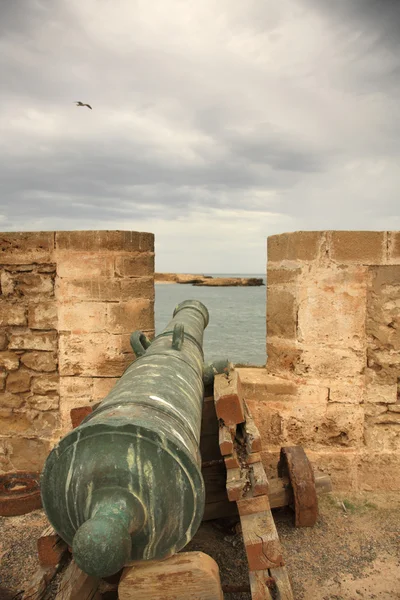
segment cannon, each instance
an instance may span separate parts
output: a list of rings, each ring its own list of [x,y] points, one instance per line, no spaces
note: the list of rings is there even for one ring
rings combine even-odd
[[[197,300],[187,300],[176,307],[172,319],[162,333],[150,342],[142,332],[132,333],[131,344],[137,358],[126,370],[108,395],[82,423],[60,440],[48,456],[41,477],[41,491],[43,507],[53,528],[72,548],[75,562],[87,574],[100,577],[114,575],[128,562],[167,558],[182,549],[191,539],[199,527],[204,512],[205,494],[199,447],[204,388],[204,379],[209,382],[214,372],[223,372],[229,365],[227,360],[205,367],[203,357],[203,334],[209,320],[207,308]]]

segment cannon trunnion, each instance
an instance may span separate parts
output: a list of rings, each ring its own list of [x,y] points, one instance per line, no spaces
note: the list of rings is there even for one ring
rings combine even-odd
[[[130,365],[112,390],[95,411],[56,445],[45,463],[41,483],[43,505],[50,522],[59,535],[72,547],[76,563],[88,574],[102,577],[114,574],[131,560],[149,560],[166,558],[183,548],[197,531],[204,512],[205,494],[199,447],[204,386],[203,379],[203,334],[209,319],[207,308],[199,301],[185,301],[176,308],[172,319],[164,331],[151,342],[139,331],[132,335],[131,343],[138,358]]]

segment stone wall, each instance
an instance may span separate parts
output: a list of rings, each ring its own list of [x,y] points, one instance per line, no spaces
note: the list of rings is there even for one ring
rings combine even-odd
[[[264,437],[264,459],[267,467],[273,468],[281,445],[302,444],[313,463],[321,470],[331,474],[336,489],[353,490],[400,490],[400,232],[368,232],[329,231],[325,232],[299,232],[273,236],[268,239],[267,296],[267,369],[241,369],[241,377],[245,384],[245,392]]]
[[[40,470],[51,446],[70,428],[69,412],[72,407],[102,400],[134,357],[129,342],[130,332],[140,328],[151,338],[154,334],[154,234],[122,231],[76,231],[61,232],[0,233],[0,472],[19,470]]]

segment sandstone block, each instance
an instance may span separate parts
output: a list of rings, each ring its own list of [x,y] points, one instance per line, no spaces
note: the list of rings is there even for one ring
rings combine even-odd
[[[55,234],[56,250],[83,251],[83,252],[94,251],[119,251],[130,252],[135,251],[146,250],[154,251],[154,235],[145,233],[126,231],[60,231]]]
[[[270,236],[267,242],[267,254],[269,262],[276,262],[286,260],[310,261],[315,260],[318,256],[319,248],[323,240],[323,232],[301,231]]]
[[[6,232],[0,234],[0,251],[2,264],[21,264],[51,262],[53,257],[54,241],[54,232]]]
[[[293,344],[285,343],[276,338],[272,341],[268,335],[267,337],[267,369],[269,373],[283,376],[287,376],[295,372],[301,359],[302,349],[297,347]]]
[[[151,275],[151,277],[131,278],[120,279],[121,293],[121,301],[130,300],[136,298],[145,298],[153,300],[155,295],[154,279]]]
[[[0,367],[2,367],[10,371],[11,371],[15,370],[19,368],[19,356],[13,352],[7,351],[2,351],[4,352],[0,352]]]
[[[138,253],[129,255],[117,256],[115,259],[115,274],[119,277],[133,277],[133,278],[149,276],[154,277],[154,253],[145,253]]]
[[[2,271],[0,275],[1,292],[4,297],[11,296],[14,294],[15,288],[15,279],[12,274],[6,271]]]
[[[33,395],[29,397],[28,401],[31,408],[38,411],[53,411],[58,410],[59,406],[59,396],[54,394],[55,395]]]
[[[327,286],[321,289],[308,285],[300,288],[298,292],[298,324],[297,329],[298,341],[308,344],[324,343],[331,345],[341,345],[346,348],[363,349],[365,342],[365,329],[366,307],[365,290],[358,288],[352,288],[348,286],[340,288]]]
[[[58,394],[59,388],[59,374],[52,374],[48,375],[37,376],[33,377],[31,387],[33,394],[44,395],[51,393]]]
[[[382,492],[388,491],[391,492],[398,492],[400,489],[400,452],[398,449],[395,451],[387,451],[375,452],[366,450],[361,453],[358,463],[358,482],[360,490],[374,490]]]
[[[23,305],[15,304],[8,302],[0,301],[0,326],[22,326],[26,325],[27,321],[26,316],[26,310]]]
[[[15,437],[8,440],[9,449],[8,451],[12,465],[14,470],[41,471],[50,450],[50,442],[47,440],[36,438],[36,439],[20,437]]]
[[[399,286],[400,276],[400,265],[382,265],[380,266],[370,267],[369,271],[371,274],[372,279],[371,284],[371,288],[374,292],[379,294],[382,293],[382,286]]]
[[[330,234],[330,255],[332,259],[338,262],[358,262],[364,264],[381,264],[385,262],[386,256],[386,236],[385,232],[366,231],[332,231]]]
[[[32,420],[33,428],[38,437],[45,438],[53,438],[60,424],[60,420],[59,413],[57,412],[31,411],[31,415]]]
[[[61,376],[59,382],[60,396],[63,401],[67,399],[72,399],[77,401],[79,405],[87,404],[91,402],[93,398],[93,377],[77,377]]]
[[[398,375],[400,371],[400,351],[384,350],[375,350],[371,348],[367,348],[367,381],[375,384],[390,385],[397,381]],[[374,373],[369,373],[370,370]]]
[[[388,232],[389,240],[389,260],[392,261],[400,262],[400,231],[394,231],[392,232]]]
[[[32,350],[55,351],[57,350],[57,332],[53,331],[48,331],[44,332],[40,331],[32,331],[28,329],[20,333],[11,333],[9,337],[9,349],[14,350]]]
[[[358,487],[357,464],[361,451],[357,449],[343,448],[312,450],[307,448],[307,456],[314,468],[319,472],[330,476],[332,483],[333,490],[338,491],[356,491]]]
[[[306,346],[302,348],[302,353],[300,359],[295,366],[294,370],[297,375],[324,381],[324,380],[339,379],[351,377],[357,377],[361,375],[365,366],[365,356],[364,352],[350,349],[321,346]]]
[[[30,432],[32,435],[32,421],[28,414],[23,412],[19,412],[13,409],[7,409],[3,408],[5,409],[0,409],[0,430],[3,434],[7,432],[7,435],[18,435]]]
[[[6,383],[7,391],[13,393],[17,393],[26,392],[30,390],[31,375],[27,370],[19,369],[21,370],[14,371],[8,374]]]
[[[4,391],[5,389],[5,385],[7,373],[4,367],[0,367],[0,391]]]
[[[240,379],[242,392],[245,398],[254,399],[260,399],[260,395],[266,394],[266,393],[275,395],[294,396],[297,394],[297,387],[296,383],[288,379],[270,374],[265,368],[256,368],[246,367],[235,369],[238,373]]]
[[[297,266],[290,265],[284,268],[267,268],[267,287],[284,284],[291,283],[295,283],[298,279],[302,272],[301,268]]]
[[[350,380],[342,382],[334,382],[329,385],[329,401],[336,403],[355,404],[359,404],[363,402],[365,390],[365,386],[357,380],[353,381]]]
[[[2,351],[6,349],[8,344],[8,339],[6,334],[4,331],[0,331],[0,351]]]
[[[53,301],[41,301],[40,303],[31,305],[28,308],[28,324],[31,329],[57,329],[57,304]]]
[[[61,250],[57,252],[57,273],[58,277],[72,279],[76,279],[80,280],[84,279],[111,278],[114,276],[114,267],[115,257],[114,253],[106,252],[75,252],[73,250]]]
[[[57,355],[55,352],[34,351],[30,352],[27,352],[21,356],[21,362],[27,367],[35,371],[52,372],[57,370]]]
[[[119,378],[107,377],[98,377],[93,379],[93,389],[92,396],[94,401],[100,401],[104,399],[113,388],[117,382]]]
[[[2,291],[6,285],[7,295],[13,294],[17,297],[35,298],[44,296],[49,297],[54,296],[54,285],[53,276],[50,274],[41,274],[33,272],[31,273],[28,272],[24,273],[3,273],[1,281]]]
[[[0,408],[6,408],[17,409],[22,407],[25,402],[25,398],[18,394],[8,392],[0,393]],[[6,431],[2,431],[2,433],[7,433]]]
[[[365,402],[370,403],[377,403],[392,404],[397,402],[397,382],[392,384],[381,385],[377,384],[371,384],[367,385],[365,395]]]
[[[120,377],[123,372],[133,359],[133,354],[123,354],[121,350],[122,341],[120,336],[100,333],[96,334],[69,335],[62,333],[59,340],[59,371],[62,376],[71,376],[78,375],[86,377]]]
[[[276,336],[292,339],[296,338],[296,318],[297,304],[294,294],[290,291],[281,289],[274,286],[268,288],[267,295],[267,335]]]
[[[67,331],[76,334],[80,334],[101,332],[105,332],[107,328],[107,318],[108,304],[104,302],[88,302],[84,301],[79,303],[73,302],[64,303],[59,305],[59,315],[58,322],[60,331]]]
[[[121,281],[113,278],[108,278],[104,277],[93,279],[58,279],[56,286],[56,297],[63,302],[81,301],[112,302],[121,300]]]
[[[154,328],[154,303],[149,300],[134,300],[118,303],[113,303],[108,306],[107,323],[107,329],[109,333],[116,334],[121,334],[130,333],[135,330],[146,330]]]

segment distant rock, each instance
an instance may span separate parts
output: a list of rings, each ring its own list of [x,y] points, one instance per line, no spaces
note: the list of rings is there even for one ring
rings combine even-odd
[[[224,287],[233,286],[264,286],[263,278],[251,278],[229,277],[215,277],[197,274],[187,274],[165,273],[155,273],[155,283],[184,284],[191,284],[195,286]]]

